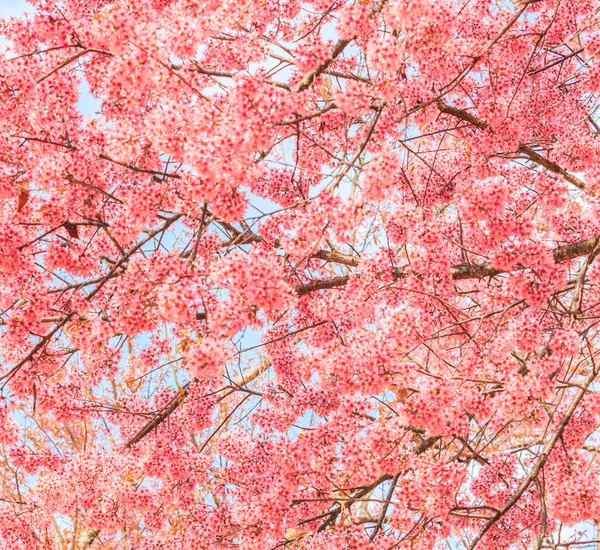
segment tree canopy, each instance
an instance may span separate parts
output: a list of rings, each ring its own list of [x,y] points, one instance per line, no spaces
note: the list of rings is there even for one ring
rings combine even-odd
[[[600,506],[600,331],[600,118],[600,19],[596,1],[584,0],[33,0],[29,15],[0,20],[0,388],[0,545],[8,549],[249,550],[437,550],[570,549],[596,543]]]

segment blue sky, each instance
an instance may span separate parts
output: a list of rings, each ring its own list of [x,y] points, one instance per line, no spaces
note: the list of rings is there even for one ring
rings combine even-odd
[[[24,11],[28,11],[28,8],[32,8],[23,0],[0,0],[0,17],[16,16],[21,15]]]

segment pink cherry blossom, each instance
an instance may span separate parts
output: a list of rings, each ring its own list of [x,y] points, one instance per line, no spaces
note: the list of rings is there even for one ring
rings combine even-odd
[[[0,19],[0,546],[7,549],[336,550],[571,548],[596,545],[600,537],[600,394],[599,390],[600,248],[600,21],[596,2],[455,0],[281,0],[274,2],[219,0],[30,0],[30,15]]]

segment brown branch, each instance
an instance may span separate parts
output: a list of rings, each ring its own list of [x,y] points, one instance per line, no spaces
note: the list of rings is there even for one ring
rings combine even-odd
[[[336,189],[343,179],[348,173],[363,153],[372,137],[379,119],[381,115],[382,111],[385,106],[385,102],[377,106],[372,120],[370,123],[365,136],[358,150],[349,162],[345,163],[345,167],[339,175],[337,176],[335,181],[330,185],[330,189]]]
[[[305,90],[313,83],[315,79],[325,72],[335,60],[343,51],[356,37],[356,35],[348,39],[341,39],[333,46],[330,57],[328,58],[312,70],[306,73],[300,81],[296,85],[293,90],[297,92]],[[371,15],[378,13],[382,10],[385,0],[381,0],[372,8]]]
[[[56,67],[42,77],[40,77],[35,83],[39,84],[48,78],[61,69],[65,67],[74,61],[83,56],[89,53],[95,52],[96,53],[101,53],[105,55],[112,56],[112,54],[106,51],[92,48],[87,48],[69,57],[65,60]]]
[[[480,264],[472,264],[462,263],[451,267],[450,272],[453,280],[478,279],[494,276],[506,272],[487,262]],[[557,247],[552,251],[555,263],[560,263],[592,253],[598,242],[597,236],[585,240]],[[297,294],[302,296],[318,290],[324,290],[343,286],[348,283],[350,276],[341,276],[328,279],[318,280],[303,284],[296,285],[294,289]],[[133,445],[163,422],[181,403],[180,396],[176,396],[162,411],[127,443],[127,447]],[[333,251],[320,250],[313,257],[332,262],[355,267],[359,265],[359,259]],[[419,455],[438,441],[439,437],[424,440],[417,451]],[[396,280],[405,276],[404,268],[392,268],[392,275]],[[244,242],[256,242],[263,239],[252,232]],[[206,312],[202,311],[196,314],[196,319],[204,321],[207,317]],[[246,379],[239,382],[235,381],[233,385],[242,386],[251,380]],[[188,386],[183,388],[183,397],[187,396]],[[263,371],[259,369],[257,376]]]
[[[303,115],[297,115],[297,117],[293,119],[280,121],[273,124],[276,126],[294,125],[304,121],[313,119],[326,113],[332,110],[337,108],[334,103],[331,103],[319,111],[317,111]]]
[[[112,266],[110,271],[105,275],[95,280],[97,286],[86,296],[86,301],[90,302],[108,281],[115,277],[116,270],[127,261],[129,257],[157,235],[164,231],[182,216],[180,213],[166,220],[159,228],[148,233],[146,237],[140,241],[133,247],[117,262]],[[53,336],[60,330],[76,315],[76,311],[72,311],[67,314],[45,335],[40,340],[27,355],[4,375],[0,377],[0,381],[5,380],[2,388],[8,383],[27,362],[33,358],[35,354],[48,344]],[[80,283],[74,287],[80,286]]]
[[[311,256],[314,259],[320,259],[328,262],[346,265],[346,266],[357,267],[360,262],[359,258],[341,253],[337,251],[332,251],[320,250]]]
[[[579,48],[581,49],[576,50],[567,55],[563,56],[544,66],[540,68],[530,71],[528,75],[534,75],[540,72],[544,71],[561,63],[572,57],[576,56],[584,52],[584,48]]]
[[[230,78],[235,77],[236,73],[220,71],[216,70],[202,68],[197,64],[195,64],[195,67],[188,70],[207,76]],[[174,65],[170,66],[174,70],[179,70],[181,67]]]
[[[480,279],[490,277],[509,272],[509,271],[498,268],[489,262],[478,264],[473,264],[463,263],[454,265],[450,269],[450,274],[453,280]],[[598,237],[591,237],[591,238],[573,243],[557,247],[552,252],[555,263],[560,263],[586,255],[590,254],[595,248]],[[303,284],[294,287],[295,291],[301,296],[317,290],[324,290],[343,286],[348,283],[350,276],[331,277],[330,279],[318,280]],[[405,273],[403,268],[392,268],[392,276],[396,279],[400,279],[404,277]],[[335,262],[335,257],[332,252],[329,261]],[[525,269],[524,266],[519,269]]]
[[[442,113],[449,114],[453,116],[471,124],[482,130],[487,130],[492,131],[491,126],[487,122],[477,118],[466,110],[451,106],[447,105],[443,101],[439,100],[437,104],[438,108]]]
[[[357,267],[361,261],[357,257],[335,251],[329,251],[322,249],[309,256],[314,259],[321,259],[327,262],[341,264],[353,267]],[[223,243],[222,246],[225,247],[236,245],[240,246],[246,244],[258,243],[264,241],[263,237],[253,232],[248,228],[242,232],[239,231],[234,227],[227,223],[226,229],[235,235],[233,238]],[[281,242],[276,238],[272,245],[276,248],[281,248]]]
[[[334,523],[339,514],[340,514],[346,505],[360,499],[371,492],[376,487],[382,483],[391,479],[394,477],[388,474],[382,474],[376,481],[369,485],[361,488],[349,499],[344,499],[344,507],[340,502],[336,502],[333,509],[328,512],[329,517],[318,527],[317,532],[321,532]],[[303,520],[299,522],[299,525],[309,522],[304,520]]]
[[[190,384],[189,382],[184,385],[181,391],[162,409],[156,414],[155,418],[146,424],[126,443],[126,447],[131,447],[145,437],[149,433],[156,429],[161,424],[182,404],[189,393]]]
[[[579,404],[587,392],[587,389],[594,380],[598,373],[596,365],[594,364],[589,375],[586,378],[577,394],[569,406],[552,437],[545,446],[539,458],[529,474],[521,483],[518,489],[505,506],[490,518],[484,527],[475,538],[468,550],[473,550],[485,535],[499,519],[509,511],[517,503],[533,481],[535,480],[547,461],[552,450],[562,435],[572,416],[576,410]]]
[[[323,73],[335,60],[342,52],[345,48],[354,38],[353,36],[351,39],[344,39],[340,40],[333,46],[330,57],[312,70],[305,74],[303,78],[298,83],[294,89],[297,92],[305,90],[313,83],[315,79]]]
[[[381,528],[394,492],[396,488],[397,483],[401,473],[397,473],[393,479],[387,495],[386,500],[382,508],[376,525],[373,531],[370,535],[370,540],[373,541]]]
[[[130,447],[140,441],[149,433],[155,429],[167,419],[185,400],[189,394],[191,382],[188,382],[172,400],[156,414],[155,418],[149,422],[126,443],[126,447]],[[236,379],[231,382],[234,388],[242,388],[256,378],[271,366],[270,359],[265,359],[256,366]],[[232,387],[223,387],[216,394],[222,394]]]
[[[593,262],[599,251],[598,247],[600,243],[600,237],[596,239],[596,244],[592,250],[580,270],[575,281],[575,285],[573,292],[571,304],[569,310],[572,317],[572,321],[574,320],[575,316],[580,310],[583,297],[583,285],[584,287],[587,272],[590,266]]]
[[[91,301],[93,297],[97,294],[106,283],[109,280],[114,277],[114,272],[122,265],[138,250],[148,242],[167,229],[175,222],[182,217],[182,214],[177,214],[166,220],[167,221],[158,228],[147,233],[147,236],[135,245],[112,266],[110,270],[98,283],[94,290],[90,292],[86,298],[87,301]]]
[[[85,528],[79,534],[76,540],[78,550],[85,550],[89,548],[99,534],[99,529]]]
[[[18,363],[4,375],[0,377],[0,381],[5,379],[2,389],[8,383],[27,362],[33,358],[35,354],[48,344],[52,337],[60,330],[64,327],[64,325],[77,313],[73,311],[69,313],[44,336],[41,339],[27,355],[27,356]]]
[[[348,505],[360,499],[375,489],[377,486],[386,481],[397,479],[409,469],[395,475],[387,474],[383,474],[374,482],[367,486],[356,488],[356,492],[350,497],[344,500],[344,506]],[[342,512],[343,508],[340,502],[336,502],[332,509],[328,511],[312,517],[299,521],[297,525],[303,525],[319,519],[326,518],[318,528],[317,533],[322,531],[334,523],[338,515]],[[438,441],[440,440],[441,436],[437,436],[424,439],[414,451],[415,455],[421,455],[434,445]]]
[[[322,280],[318,280],[308,283],[294,286],[295,292],[300,296],[302,296],[318,290],[323,290],[343,286],[347,284],[350,276],[340,276]]]
[[[585,183],[581,180],[568,172],[557,164],[541,156],[528,146],[520,143],[518,151],[526,155],[531,161],[532,161],[542,166],[552,172],[563,176],[565,180],[571,183],[580,189],[585,189]]]
[[[70,183],[77,184],[95,191],[120,204],[125,204],[124,201],[116,197],[112,194],[94,185],[78,179],[69,174],[65,177]]]
[[[100,154],[99,157],[102,159],[124,167],[132,170],[138,172],[151,174],[157,176],[161,176],[166,178],[181,179],[181,175],[178,174],[168,173],[166,171],[162,171],[151,169],[146,169],[124,162],[116,160],[104,154]]]
[[[581,180],[568,172],[556,163],[545,158],[528,146],[520,142],[518,147],[518,151],[526,156],[533,162],[556,174],[563,176],[565,180],[571,183],[580,189],[585,189],[585,183]],[[440,100],[437,104],[440,111],[467,122],[482,130],[493,131],[489,123],[480,119],[463,109],[447,105]]]

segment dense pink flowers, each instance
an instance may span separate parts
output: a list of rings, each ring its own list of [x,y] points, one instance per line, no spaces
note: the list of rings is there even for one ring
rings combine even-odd
[[[31,16],[0,20],[0,547],[9,549],[272,550],[337,550],[561,548],[596,540],[600,516],[600,385],[600,332],[600,125],[596,108],[600,94],[600,19],[595,2],[546,0],[522,2],[438,0],[247,1],[221,0],[31,0]]]
[[[214,339],[215,338],[206,338],[190,345],[186,353],[186,361],[190,374],[195,377],[209,377],[218,375],[222,367],[227,361],[229,357],[227,350],[227,342]]]

